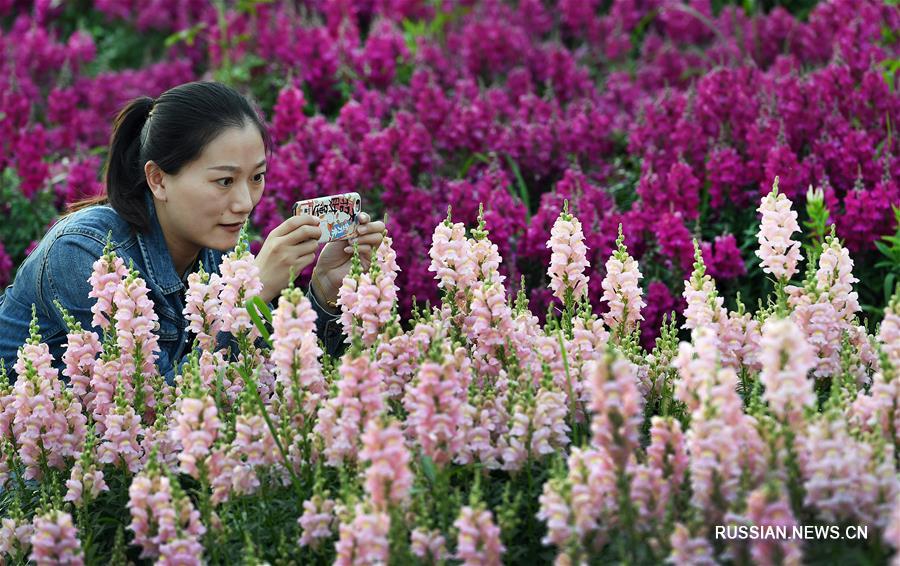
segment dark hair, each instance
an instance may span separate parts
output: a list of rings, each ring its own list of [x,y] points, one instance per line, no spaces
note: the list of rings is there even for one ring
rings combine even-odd
[[[242,128],[249,123],[256,126],[262,136],[267,154],[271,147],[271,139],[264,122],[257,113],[251,100],[232,88],[217,82],[206,81],[185,83],[166,91],[155,100],[145,96],[131,100],[116,116],[103,175],[105,182],[105,193],[69,204],[64,215],[91,205],[109,202],[113,209],[132,226],[135,231],[146,232],[149,228],[149,218],[144,198],[145,191],[150,191],[144,171],[144,164],[151,159],[167,174],[176,175],[184,166],[197,158],[206,146],[224,130],[231,127]]]

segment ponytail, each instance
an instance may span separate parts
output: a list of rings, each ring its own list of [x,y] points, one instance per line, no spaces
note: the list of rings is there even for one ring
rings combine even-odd
[[[124,107],[115,120],[106,164],[103,175],[109,204],[137,231],[144,232],[149,231],[150,221],[143,194],[149,189],[143,169],[142,148],[142,131],[147,123],[149,114],[154,104],[154,99],[144,96],[134,100]]]
[[[107,160],[103,170],[104,186],[104,194],[92,196],[69,204],[63,216],[93,205],[109,203],[136,231],[144,232],[149,229],[149,219],[143,195],[149,189],[141,163],[141,139],[154,99],[144,96],[130,101],[115,118],[109,145]]]

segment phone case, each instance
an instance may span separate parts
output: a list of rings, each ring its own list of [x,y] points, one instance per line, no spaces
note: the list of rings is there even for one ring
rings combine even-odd
[[[361,199],[359,194],[355,192],[315,198],[296,202],[293,207],[293,214],[297,215],[305,213],[319,217],[322,234],[318,242],[323,243],[340,240],[344,240],[354,237],[357,233],[359,214],[361,210]]]

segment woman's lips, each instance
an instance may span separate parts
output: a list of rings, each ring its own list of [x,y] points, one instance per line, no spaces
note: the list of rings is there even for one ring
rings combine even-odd
[[[220,224],[221,227],[227,231],[232,232],[236,232],[240,231],[241,227],[243,226],[243,222],[237,222],[239,223],[229,224]]]

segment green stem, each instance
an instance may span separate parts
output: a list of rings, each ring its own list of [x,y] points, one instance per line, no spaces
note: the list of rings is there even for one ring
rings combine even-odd
[[[576,401],[571,378],[567,354],[563,339],[561,328],[558,332],[558,338],[560,346],[566,378],[566,382],[567,386],[570,405],[570,412],[572,420],[573,441],[576,446],[580,446],[580,433],[578,428],[576,408]]]
[[[283,463],[291,478],[293,484],[301,501],[303,498],[303,492],[302,485],[295,473],[275,427],[268,413],[268,409],[260,396],[257,383],[251,372],[247,366],[246,360],[240,371],[244,378],[246,386],[251,388],[255,399],[261,414],[267,425],[272,435],[283,461]]]

